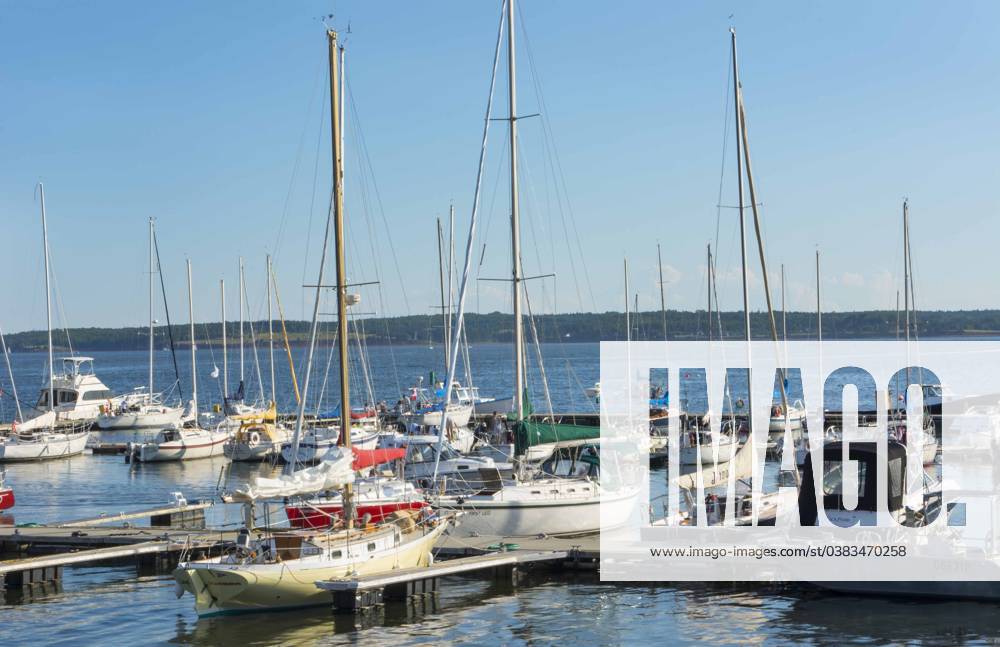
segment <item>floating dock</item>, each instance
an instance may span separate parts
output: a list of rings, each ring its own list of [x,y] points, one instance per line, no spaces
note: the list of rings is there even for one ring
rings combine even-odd
[[[571,551],[562,550],[546,551],[514,550],[444,561],[425,567],[408,568],[386,573],[360,577],[317,582],[317,588],[331,592],[334,610],[341,613],[351,613],[362,612],[380,606],[386,601],[407,601],[412,598],[433,595],[438,591],[439,579],[447,576],[488,572],[495,578],[502,578],[516,585],[519,575],[519,568],[542,563],[561,563],[571,558]]]
[[[40,583],[55,582],[61,579],[62,569],[66,566],[125,560],[161,568],[169,567],[183,551],[199,558],[216,553],[236,538],[233,531],[205,530],[204,512],[214,504],[206,502],[195,502],[190,504],[158,507],[144,510],[69,521],[46,526],[34,525],[15,527],[0,527],[0,552],[16,554],[17,558],[0,562],[0,589],[9,591]],[[131,526],[130,521],[149,518],[151,526]],[[29,556],[28,553],[48,553],[40,556]],[[108,525],[116,522],[124,525]]]

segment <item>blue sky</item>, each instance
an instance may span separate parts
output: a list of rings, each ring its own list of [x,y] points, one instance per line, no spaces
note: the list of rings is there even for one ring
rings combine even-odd
[[[184,259],[194,261],[198,320],[218,319],[218,280],[226,278],[235,319],[237,257],[246,256],[252,314],[262,314],[264,253],[274,253],[288,317],[303,317],[315,269],[329,186],[325,35],[318,16],[335,10],[340,29],[348,25],[348,75],[356,111],[348,107],[347,197],[353,281],[382,279],[382,291],[365,287],[363,297],[373,312],[427,314],[438,300],[435,219],[456,205],[461,253],[469,214],[500,2],[181,3],[156,6],[129,3],[5,2],[0,17],[0,192],[0,325],[11,332],[45,325],[36,181],[45,181],[55,271],[65,323],[73,326],[141,324],[145,318],[146,218],[156,217],[173,318],[185,322]],[[1000,5],[985,3],[617,3],[523,0],[519,42],[519,112],[543,112],[546,118],[521,121],[524,262],[527,274],[557,273],[530,286],[534,312],[622,308],[622,258],[628,255],[641,308],[657,308],[656,243],[662,244],[671,308],[704,308],[705,243],[714,241],[726,110],[730,22],[738,28],[743,85],[770,269],[788,268],[790,308],[813,309],[813,254],[822,249],[824,307],[833,310],[892,308],[901,283],[901,198],[910,197],[918,306],[928,309],[996,307],[994,248],[1000,234],[996,64],[1000,47],[992,32],[1000,17]],[[483,277],[505,276],[508,262],[505,124],[492,129],[483,204]],[[725,309],[740,305],[736,211],[723,208],[719,230],[720,298]],[[479,281],[469,300],[475,310],[510,309],[505,286]],[[730,141],[722,204],[736,200]],[[506,113],[504,81],[497,94],[500,117]],[[761,286],[755,282],[754,307],[763,305]]]

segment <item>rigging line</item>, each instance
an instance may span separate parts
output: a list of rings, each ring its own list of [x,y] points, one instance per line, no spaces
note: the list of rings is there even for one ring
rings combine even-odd
[[[556,189],[556,210],[559,215],[571,270],[571,275],[577,297],[578,306],[582,311],[585,307],[579,282],[576,259],[567,223],[562,194],[559,190],[557,174],[553,160],[554,141],[550,137],[543,122],[542,135],[542,147],[545,154],[545,162],[544,169],[547,176],[551,174],[552,182]],[[534,68],[532,65],[532,79],[537,95],[541,94],[540,82],[535,75]],[[552,258],[556,258],[554,243],[554,238],[551,231],[549,241],[552,248]],[[529,186],[534,195],[535,191],[533,184]],[[529,64],[531,59],[529,54]],[[547,197],[551,195],[547,192]]]
[[[390,330],[389,322],[388,318],[383,316],[382,320],[386,333],[386,343],[389,349],[390,361],[393,371],[396,389],[396,393],[401,393],[402,391],[398,368],[394,352],[393,339]],[[384,305],[384,297],[381,284],[376,286],[379,297],[380,311],[386,312]]]
[[[386,233],[386,237],[398,280],[401,286],[405,285],[394,243],[391,228],[386,217],[384,205],[376,179],[359,113],[356,107],[353,95],[350,88],[350,81],[347,81],[347,92],[352,111],[354,117],[353,121],[357,122],[357,128],[359,151],[372,180],[372,187],[381,220]],[[402,293],[405,309],[407,316],[412,312],[405,289]]]
[[[316,70],[313,75],[315,79],[305,115],[303,117],[303,123],[289,184],[286,194],[274,247],[271,253],[272,258],[277,262],[287,220],[291,198],[298,174],[305,142],[305,138],[308,130],[309,119],[316,97],[320,82],[326,79],[325,75],[321,76],[322,67],[322,60],[318,59]],[[321,112],[325,109],[325,105],[321,107]]]
[[[264,391],[264,385],[258,352],[254,326],[252,317],[248,317],[248,321],[250,333],[252,350],[261,403],[266,403]],[[242,279],[243,291],[243,301],[245,305],[249,300],[246,287],[246,281]]]
[[[536,94],[541,112],[541,119],[543,126],[543,135],[547,136],[551,143],[556,170],[561,181],[561,186],[570,216],[569,220],[573,231],[577,246],[577,250],[583,263],[583,274],[591,299],[595,311],[597,311],[597,304],[592,284],[585,260],[587,257],[584,253],[574,215],[567,185],[554,135],[548,115],[548,110],[542,89],[541,79],[534,61],[533,51],[527,29],[527,25],[522,9],[518,6],[521,30],[531,72],[532,80],[536,90]]]
[[[489,239],[490,228],[494,215],[497,210],[496,201],[499,190],[500,178],[506,176],[504,169],[507,165],[507,155],[509,136],[506,129],[504,129],[500,146],[501,153],[497,161],[497,164],[493,189],[489,207],[486,211],[486,220],[481,238],[485,241]],[[486,244],[484,241],[483,255],[477,268],[477,279],[480,277],[485,255]]]
[[[153,235],[153,241],[156,258],[156,270],[159,275],[163,300],[172,360],[175,373],[176,382],[180,399],[185,400],[181,383],[175,345],[166,292],[164,275],[162,270],[160,256],[158,246],[158,239],[154,228]]]
[[[357,178],[358,194],[361,199],[362,207],[361,211],[366,227],[368,244],[371,257],[370,263],[374,271],[376,282],[381,282],[382,278],[380,255],[374,244],[377,239],[374,221],[372,217],[372,209],[368,181],[369,177],[366,171],[366,167],[362,163]],[[359,140],[362,134],[360,125],[357,119],[359,112],[353,98],[350,80],[346,80],[347,90],[350,100],[352,118],[349,123],[355,137]],[[380,311],[385,312],[384,303],[380,303]],[[365,151],[357,151],[360,155],[366,155]],[[374,175],[370,179],[374,184]],[[369,163],[368,169],[372,168]],[[352,237],[352,246],[354,241]]]
[[[318,170],[321,156],[320,150],[325,130],[325,124],[327,113],[326,101],[320,109],[320,126],[317,137],[314,165],[312,188],[310,195],[310,203],[308,211],[307,237],[307,241],[304,246],[303,263],[302,284],[307,283],[307,273],[310,250],[310,246],[308,242],[312,237],[312,230],[316,196],[318,183]],[[302,292],[302,312],[304,315],[306,294]],[[324,78],[329,79],[328,71]],[[330,191],[331,197],[333,193],[332,186]]]
[[[528,319],[534,341],[534,346],[536,353],[536,359],[544,394],[550,417],[554,418],[554,413],[553,406],[539,341],[535,318],[532,311],[529,295],[530,290],[526,289],[523,292],[524,295]]]
[[[61,290],[60,291],[54,261],[50,259],[50,274],[52,286],[55,296],[58,317],[67,340],[67,344],[70,356],[75,358],[75,353],[73,348],[68,325],[68,319],[65,314],[65,310]]]
[[[728,147],[728,136],[730,117],[730,94],[732,82],[732,69],[728,59],[731,53],[727,55],[726,67],[727,71],[725,99],[724,104],[724,126],[718,194],[716,202],[716,220],[715,247],[717,255],[720,253],[719,244],[721,220],[722,198],[724,186],[726,163],[726,158]]]
[[[457,347],[460,333],[464,325],[465,303],[474,250],[477,214],[479,210],[489,131],[499,62],[508,5],[511,0],[506,0],[502,4],[496,43],[492,65],[492,70],[486,107],[477,170],[464,262],[458,297],[458,307],[452,346]],[[452,399],[454,378],[458,359],[457,352],[450,357],[440,426],[436,446],[432,480],[437,480],[444,436],[447,431],[448,409]],[[514,401],[518,401],[522,394],[517,394]]]

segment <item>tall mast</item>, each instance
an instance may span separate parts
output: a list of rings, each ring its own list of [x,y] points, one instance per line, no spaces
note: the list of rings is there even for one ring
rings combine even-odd
[[[43,184],[39,181],[38,188],[40,197],[43,238],[46,302],[49,372],[49,410],[54,412],[54,365],[52,331],[51,298],[50,287],[50,262],[47,231],[47,220]]]
[[[240,386],[243,386],[245,378],[244,367],[244,309],[245,305],[244,298],[244,267],[243,258],[239,256],[239,348]]]
[[[751,207],[753,215],[755,235],[760,265],[771,337],[777,352],[778,333],[771,296],[764,243],[756,193],[749,149],[749,140],[741,87],[736,76],[736,93],[737,119],[740,127],[738,135],[741,140]],[[788,399],[785,384],[785,371],[783,367],[779,372],[779,384],[786,421],[788,416]],[[734,73],[736,73],[736,53],[735,30],[731,30],[733,39]],[[748,414],[752,420],[752,407],[748,405]],[[742,184],[741,187],[741,214],[743,213],[742,202]],[[746,281],[746,266],[744,266],[744,282]],[[746,282],[743,287],[746,295]],[[748,361],[750,344],[748,342]],[[752,422],[749,428],[752,434]],[[748,387],[750,374],[748,370]],[[749,342],[749,326],[747,330]],[[749,312],[747,321],[749,325]]]
[[[780,265],[781,271],[781,299],[782,321],[782,330],[783,350],[784,360],[787,365],[787,315],[785,295],[785,267],[783,263]]]
[[[454,259],[455,249],[454,245],[455,227],[455,216],[454,205],[451,203],[449,211],[449,240],[448,267],[448,287],[447,310],[446,320],[447,324],[446,345],[446,353],[450,354],[458,351],[458,347],[453,348],[451,345],[451,332],[453,327],[454,299]],[[450,362],[446,362],[446,366],[450,366]]]
[[[514,349],[515,391],[514,395],[515,415],[518,420],[522,419],[524,408],[523,397],[525,378],[523,324],[521,312],[521,279],[519,203],[518,194],[516,85],[514,0],[507,0],[508,48],[509,129],[510,151],[511,224],[512,271],[514,331]]]
[[[197,374],[195,332],[195,324],[193,306],[192,273],[191,260],[187,259],[187,276],[189,300],[190,340],[190,348],[192,371],[192,390],[193,412],[196,422],[198,415]]]
[[[220,279],[221,298],[222,332],[223,376],[223,399],[224,403],[229,398],[228,379],[228,366],[227,343],[226,308],[225,286],[224,279]]]
[[[151,216],[149,219],[149,359],[148,392],[149,402],[152,403],[154,387],[154,316],[153,293],[153,276],[154,272],[153,249],[153,234],[154,226],[153,219]]]
[[[351,443],[351,409],[349,389],[346,284],[346,268],[344,254],[344,243],[341,138],[341,118],[339,94],[339,81],[337,32],[328,28],[328,59],[329,67],[333,201],[332,208],[328,214],[324,235],[312,315],[309,347],[302,392],[298,405],[298,412],[291,448],[293,460],[286,468],[287,473],[293,472],[299,449],[318,330],[319,313],[331,226],[335,231],[336,277],[336,293],[338,313],[338,347],[340,363],[341,411],[340,441],[349,452]],[[353,506],[350,483],[344,487],[344,514],[349,527],[353,527]]]
[[[12,393],[14,398],[18,421],[24,422],[24,419],[17,391],[9,355],[2,329],[0,327],[0,350],[3,353],[9,378],[11,383]]]
[[[661,252],[659,243],[657,243],[658,268],[659,278],[659,285],[661,304],[662,334],[664,342],[667,340],[667,320],[665,304],[665,299]]]
[[[738,210],[739,216],[742,274],[742,282],[744,321],[747,361],[747,390],[748,396],[746,400],[748,421],[748,428],[752,429],[752,423],[751,350],[751,334],[749,302],[746,226],[744,204],[743,165],[741,154],[742,143],[741,134],[743,129],[736,39],[735,30],[731,28],[732,58],[736,128],[736,148],[738,192]]]
[[[634,295],[634,301],[633,312],[635,316],[636,322],[636,326],[635,331],[637,340],[641,335],[641,320],[639,314],[638,299],[638,295],[637,291]]]
[[[817,341],[821,343],[822,341],[822,323],[821,300],[820,269],[820,254],[819,250],[816,250],[816,302],[817,324]]]
[[[624,260],[624,280],[625,288],[624,292],[625,314],[626,341],[631,341],[631,327],[630,323],[629,300],[628,262],[626,257]]]
[[[910,285],[911,279],[910,275],[908,217],[908,201],[904,199],[903,205],[904,263],[904,313],[905,327],[904,325],[907,358],[906,381],[905,389],[908,388],[910,383],[909,358],[909,350],[911,323],[910,316]]]
[[[445,366],[450,366],[449,337],[449,314],[447,310],[446,299],[444,275],[443,236],[443,231],[440,218],[437,218],[437,224],[439,267],[440,299],[440,307],[442,319],[442,335],[444,344]]]
[[[271,285],[270,277],[271,271],[271,257],[267,254],[266,263],[267,278],[266,283],[268,327],[268,338],[270,366],[271,402],[276,405],[275,367],[274,362],[273,323],[272,308]]]
[[[338,326],[338,350],[340,365],[341,409],[341,443],[350,453],[351,441],[351,406],[349,386],[349,366],[347,298],[343,193],[342,125],[342,114],[339,109],[342,99],[339,95],[337,81],[339,73],[336,56],[337,36],[336,31],[328,30],[330,62],[331,96],[331,124],[333,164],[335,259]],[[354,525],[351,496],[351,485],[346,484],[344,494],[344,513],[350,527]],[[318,313],[319,300],[317,291],[316,313]],[[306,378],[308,382],[308,367]]]
[[[706,270],[707,279],[707,341],[711,343],[712,337],[712,314],[713,310],[712,295],[712,259],[711,244],[707,244],[707,272]]]

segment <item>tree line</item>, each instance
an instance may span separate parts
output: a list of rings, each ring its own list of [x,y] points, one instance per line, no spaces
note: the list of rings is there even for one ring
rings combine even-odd
[[[540,341],[599,342],[627,339],[624,313],[610,311],[602,313],[576,313],[535,315],[534,326],[525,326],[529,340],[536,334]],[[440,314],[352,319],[351,333],[362,337],[370,344],[441,344],[445,327]],[[964,310],[960,311],[926,311],[912,315],[914,333],[920,337],[950,337],[1000,335],[1000,310]],[[823,312],[823,339],[893,339],[906,326],[896,311]],[[68,350],[70,341],[76,351],[118,350],[145,350],[149,342],[148,327],[99,328],[89,327],[55,331],[52,338],[58,351]],[[466,313],[465,328],[469,343],[511,342],[515,333],[511,313]],[[666,337],[673,340],[698,340],[708,338],[707,311],[670,311],[666,313]],[[789,339],[815,339],[817,334],[817,314],[808,312],[777,312],[776,319],[779,337],[786,327]],[[631,340],[655,341],[664,339],[664,318],[658,310],[630,314]],[[744,336],[742,311],[713,313],[712,338],[738,340]],[[47,348],[46,331],[27,331],[8,335],[7,342],[12,351],[38,351]],[[197,324],[195,334],[197,344],[221,345],[223,325],[216,323]],[[287,321],[286,325],[290,344],[301,345],[308,342],[310,326],[308,321]],[[755,339],[769,339],[770,325],[766,312],[753,312],[751,316],[751,330]],[[251,341],[251,324],[258,343],[267,339],[267,320],[244,323],[246,344]],[[170,329],[175,345],[186,348],[190,345],[189,325],[177,324]],[[336,326],[334,322],[322,322],[317,339],[324,345],[334,342]],[[170,337],[166,325],[154,328],[154,346],[158,349],[169,347]],[[235,343],[239,333],[239,322],[226,322],[226,334],[230,343]],[[274,321],[275,340],[282,340],[280,323]]]

